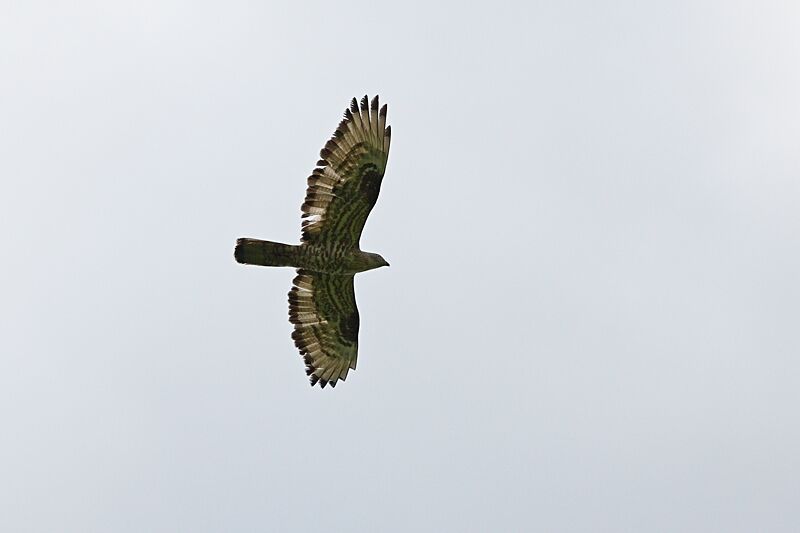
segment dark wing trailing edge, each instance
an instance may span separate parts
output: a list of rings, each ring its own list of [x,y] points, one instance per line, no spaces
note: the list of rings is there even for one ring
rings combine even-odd
[[[392,128],[386,126],[387,105],[380,108],[377,95],[368,106],[368,98],[364,95],[360,106],[355,98],[332,137],[321,151],[318,166],[309,178],[306,197],[301,209],[303,213],[302,240],[307,243],[319,243],[334,242],[357,246],[366,220],[377,199],[387,162]]]
[[[307,373],[310,377],[312,386],[319,382],[322,388],[329,384],[334,387],[339,379],[345,380],[349,370],[356,368],[358,345],[359,316],[356,304],[354,289],[354,276],[338,275],[299,270],[289,294],[290,322],[295,325],[292,337],[304,358]]]

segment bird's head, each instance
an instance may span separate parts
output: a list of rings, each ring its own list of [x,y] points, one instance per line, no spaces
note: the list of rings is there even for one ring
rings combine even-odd
[[[374,253],[366,253],[368,269],[372,269],[379,268],[385,266],[389,266],[389,264],[380,254]]]

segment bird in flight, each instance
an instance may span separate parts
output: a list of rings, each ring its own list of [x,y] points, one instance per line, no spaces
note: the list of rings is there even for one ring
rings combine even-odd
[[[367,218],[376,203],[387,163],[391,134],[391,127],[386,125],[387,106],[379,107],[378,96],[373,97],[371,104],[365,95],[359,104],[354,97],[341,123],[320,153],[321,158],[307,181],[306,197],[302,207],[302,234],[300,246],[249,238],[238,238],[234,254],[237,262],[250,265],[294,267],[298,270],[289,294],[289,318],[294,327],[292,337],[304,360],[311,384],[335,387],[338,380],[345,380],[349,370],[356,368],[358,345],[359,315],[354,294],[354,275],[358,273],[389,265],[379,254],[362,251],[358,243]]]

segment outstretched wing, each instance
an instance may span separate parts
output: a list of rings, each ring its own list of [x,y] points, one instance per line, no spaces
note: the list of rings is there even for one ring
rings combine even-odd
[[[329,383],[333,388],[339,379],[345,380],[349,370],[356,368],[358,344],[359,316],[356,304],[354,289],[354,276],[327,274],[303,270],[299,270],[289,294],[290,320],[294,327],[293,338],[306,364],[306,372],[310,377],[312,386],[319,382],[323,388]]]
[[[358,246],[360,237],[367,218],[377,199],[386,166],[390,144],[391,128],[386,126],[386,104],[380,109],[377,95],[368,106],[368,97],[364,96],[359,107],[355,97],[333,136],[320,152],[321,159],[309,178],[305,201],[301,208],[303,213],[302,236],[303,242],[315,244],[334,242],[347,246]]]

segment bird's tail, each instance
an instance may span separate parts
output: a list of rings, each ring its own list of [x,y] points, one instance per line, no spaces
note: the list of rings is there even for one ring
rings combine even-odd
[[[245,264],[267,266],[296,266],[296,258],[298,246],[289,245],[280,243],[262,240],[246,238],[238,238],[235,250],[235,258],[237,262]]]

